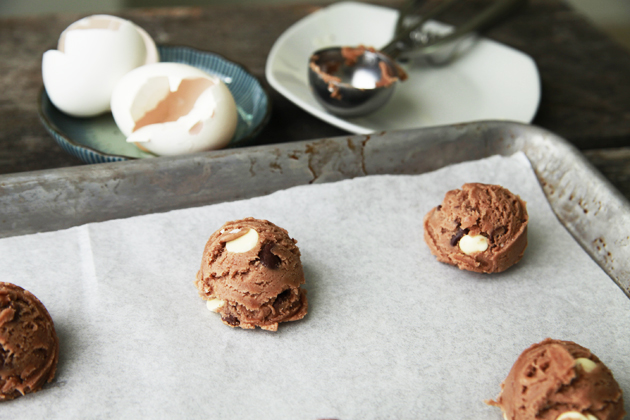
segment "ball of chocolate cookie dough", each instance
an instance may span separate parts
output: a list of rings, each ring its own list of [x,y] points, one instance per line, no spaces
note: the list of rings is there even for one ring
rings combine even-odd
[[[52,319],[45,307],[34,295],[20,287],[10,283],[0,282],[0,400],[10,400],[41,389],[44,384],[51,381],[54,377],[58,361],[59,351],[59,344]]]
[[[453,265],[465,270],[484,273],[494,273],[503,271],[520,261],[527,245],[527,232],[528,216],[525,203],[517,196],[501,186],[476,183],[467,183],[462,188],[447,192],[442,204],[432,209],[424,218],[424,238],[432,253],[439,261]]]
[[[589,350],[571,341],[552,340],[548,338],[540,343],[534,344],[523,352],[514,364],[507,377],[501,385],[501,392],[496,401],[488,401],[488,404],[500,407],[506,420],[621,420],[625,414],[622,392],[609,369]]]
[[[226,223],[217,231],[212,234],[205,247],[202,259],[201,268],[198,272],[195,284],[201,297],[206,300],[208,309],[220,314],[222,320],[226,325],[248,329],[258,327],[271,331],[276,331],[280,322],[300,320],[306,315],[308,307],[306,291],[299,287],[305,282],[297,241],[288,236],[288,232],[268,221],[247,218]]]

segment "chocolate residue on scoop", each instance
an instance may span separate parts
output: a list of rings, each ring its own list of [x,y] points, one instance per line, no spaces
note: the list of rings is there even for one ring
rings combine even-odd
[[[332,75],[337,71],[339,64],[334,62],[333,65],[323,66],[319,66],[316,62],[319,56],[315,55],[311,57],[309,65],[313,72],[315,72],[328,86],[328,90],[331,94],[331,98],[341,100],[342,98],[339,87],[339,83],[341,83],[341,78]]]
[[[310,69],[318,75],[328,85],[328,89],[331,98],[341,100],[342,96],[340,92],[339,86],[342,82],[341,78],[335,75],[339,70],[342,64],[348,67],[352,67],[356,65],[358,60],[367,52],[384,54],[372,47],[367,47],[362,44],[357,47],[353,47],[345,46],[341,47],[341,56],[344,62],[327,62],[323,64],[319,63],[320,56],[316,54],[311,56],[309,63]],[[388,87],[398,81],[405,81],[408,77],[404,69],[397,64],[395,60],[390,60],[395,68],[395,71],[383,61],[379,61],[380,78],[375,84],[374,88]]]
[[[247,218],[226,223],[221,229],[212,234],[205,247],[203,254],[201,268],[197,274],[196,286],[201,297],[208,301],[208,308],[220,314],[223,322],[229,326],[250,329],[257,327],[275,332],[280,322],[299,320],[306,315],[308,307],[306,291],[300,288],[305,281],[298,248],[295,240],[289,237],[287,231],[268,221]]]
[[[498,399],[485,402],[501,408],[505,419],[510,420],[559,420],[597,420],[621,420],[625,414],[622,392],[611,371],[589,350],[571,341],[552,340],[548,338],[542,342],[531,346],[522,353],[515,362],[508,375],[501,385],[501,392]]]
[[[59,344],[52,319],[44,306],[34,295],[20,287],[10,283],[0,282],[0,401],[13,399],[29,393],[39,391],[46,382],[50,382],[54,377],[59,355]]]
[[[371,53],[375,53],[378,51],[372,47],[367,47],[363,45],[359,45],[358,47],[353,47],[343,46],[341,49],[341,54],[345,61],[344,62],[346,66],[354,66],[357,62],[360,57],[363,56],[366,51],[373,52]]]

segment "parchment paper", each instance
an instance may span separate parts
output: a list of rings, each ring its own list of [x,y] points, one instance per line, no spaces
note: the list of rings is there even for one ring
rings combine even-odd
[[[0,271],[2,279],[28,289],[42,300],[53,317],[62,344],[57,378],[40,392],[0,405],[0,417],[10,419],[32,418],[269,419],[501,419],[500,410],[482,402],[499,395],[500,383],[524,348],[547,337],[572,340],[590,349],[612,369],[626,396],[626,411],[630,412],[630,301],[605,273],[582,250],[555,218],[524,155],[497,157],[449,167],[421,176],[372,176],[328,184],[298,187],[255,199],[87,225],[60,231],[0,240]],[[205,307],[193,284],[206,240],[223,222],[249,216],[267,219],[287,229],[302,251],[310,309],[304,320],[280,325],[279,332],[231,329]],[[529,245],[522,262],[504,273],[495,275],[474,274],[437,262],[423,241],[422,217],[441,201],[446,191],[474,181],[501,184],[526,200],[530,216]]]

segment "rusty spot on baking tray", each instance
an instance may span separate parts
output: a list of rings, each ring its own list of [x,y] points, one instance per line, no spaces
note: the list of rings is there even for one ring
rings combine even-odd
[[[606,248],[606,244],[604,239],[601,237],[594,239],[592,243],[594,247],[596,247],[598,251],[601,251],[603,247],[604,249]]]
[[[250,175],[251,177],[255,177],[256,175],[255,169],[254,168],[257,162],[256,158],[251,157],[249,158],[250,162],[250,166],[249,169]]]
[[[305,152],[308,156],[309,154],[308,160],[307,167],[311,174],[313,178],[309,182],[309,184],[311,184],[316,180],[318,176],[312,163],[311,158],[315,151],[313,146],[309,144],[307,144],[305,148]]]

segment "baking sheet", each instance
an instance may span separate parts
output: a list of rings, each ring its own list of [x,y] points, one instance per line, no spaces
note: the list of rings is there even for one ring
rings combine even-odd
[[[130,418],[201,418],[338,419],[441,418],[501,419],[500,411],[482,402],[499,394],[499,384],[522,349],[547,337],[573,340],[591,349],[612,369],[626,395],[630,393],[630,337],[630,302],[620,289],[579,246],[556,219],[524,154],[453,165],[425,175],[371,176],[332,183],[297,187],[254,199],[80,226],[61,231],[0,239],[0,270],[5,280],[27,288],[43,301],[54,318],[62,346],[57,379],[41,392],[3,404],[1,412],[9,418],[125,417]],[[278,332],[232,330],[206,309],[192,284],[206,240],[224,221],[250,216],[267,219],[287,229],[302,251],[310,308],[304,320],[281,325]],[[446,191],[472,181],[502,184],[527,201],[530,215],[529,246],[521,263],[504,273],[490,276],[465,272],[434,261],[422,239],[422,216],[441,201]]]
[[[209,152],[189,155],[0,175],[0,238],[62,229],[83,224],[255,197],[299,185],[328,182],[376,174],[419,174],[438,169],[446,165],[485,158],[496,154],[508,156],[518,151],[525,153],[556,216],[586,251],[630,297],[630,238],[623,227],[630,227],[630,203],[567,141],[548,131],[534,126],[504,121],[481,121],[466,124],[378,133],[367,136],[347,136]]]

